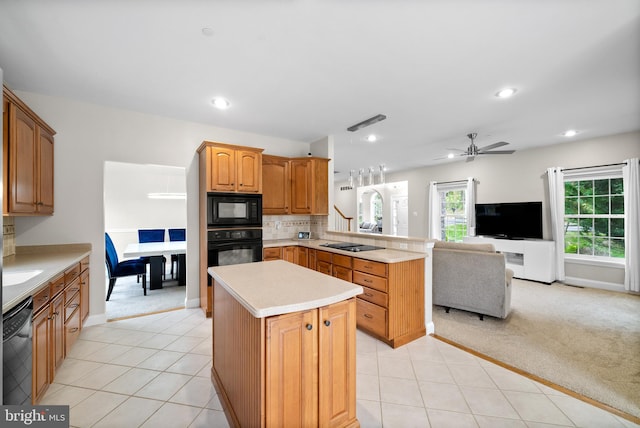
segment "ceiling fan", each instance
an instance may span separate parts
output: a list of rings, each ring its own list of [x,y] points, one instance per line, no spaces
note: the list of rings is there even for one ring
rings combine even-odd
[[[459,151],[463,152],[458,155],[461,156],[465,156],[467,162],[474,160],[476,156],[480,155],[493,154],[511,154],[515,152],[515,150],[492,150],[506,145],[510,143],[504,142],[499,142],[480,148],[479,149],[475,143],[475,140],[477,136],[477,133],[470,133],[466,135],[471,141],[469,146],[466,150],[462,150],[453,148],[449,148],[448,150]]]

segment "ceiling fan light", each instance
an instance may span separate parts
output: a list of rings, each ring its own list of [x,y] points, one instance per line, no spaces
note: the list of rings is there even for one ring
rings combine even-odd
[[[501,98],[508,98],[514,95],[517,91],[517,89],[513,88],[504,88],[495,94],[496,97]]]

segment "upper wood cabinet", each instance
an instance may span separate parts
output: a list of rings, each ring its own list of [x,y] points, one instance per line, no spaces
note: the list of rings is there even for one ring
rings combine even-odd
[[[4,186],[3,213],[14,215],[52,215],[54,210],[54,131],[14,94],[7,87],[3,86],[4,99],[3,104],[3,172]]]
[[[289,159],[287,158],[269,155],[263,155],[262,160],[263,202],[263,215],[286,214],[289,212],[290,197],[290,182]]]
[[[201,160],[201,166],[204,166],[204,179],[206,192],[215,192],[262,193],[262,149],[229,145],[211,142],[204,142],[199,149]]]
[[[328,159],[311,157],[307,158],[286,158],[267,155],[263,155],[263,181],[264,185],[263,200],[263,214],[301,214],[328,215]]]

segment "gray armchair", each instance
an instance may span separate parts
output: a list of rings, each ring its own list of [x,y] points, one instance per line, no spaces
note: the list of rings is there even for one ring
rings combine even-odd
[[[452,308],[478,313],[481,319],[486,315],[504,319],[510,313],[512,271],[506,268],[504,254],[496,253],[493,244],[472,244],[445,242],[438,241],[434,244],[433,253],[433,304],[445,307],[447,312]]]

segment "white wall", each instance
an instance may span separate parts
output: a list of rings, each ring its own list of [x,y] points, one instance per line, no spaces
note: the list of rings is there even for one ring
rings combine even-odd
[[[206,125],[110,108],[32,93],[15,91],[39,116],[57,131],[55,138],[55,215],[48,217],[16,217],[16,245],[75,243],[91,243],[93,250],[91,257],[91,280],[90,322],[99,322],[104,319],[106,290],[105,286],[103,198],[103,171],[105,161],[177,166],[186,168],[187,184],[187,300],[198,300],[198,266],[199,262],[198,215],[198,161],[196,150],[203,140],[264,148],[266,153],[287,156],[307,156],[310,144],[264,136]]]
[[[531,201],[543,201],[543,234],[545,239],[551,239],[546,169],[555,166],[570,168],[622,162],[625,158],[640,157],[640,132],[628,133],[546,146],[534,149],[517,151],[511,155],[478,156],[473,162],[458,161],[445,163],[440,165],[399,172],[387,172],[386,181],[390,182],[407,180],[409,184],[409,236],[426,238],[428,234],[428,182],[433,181],[445,181],[460,180],[472,177],[478,179],[476,203]],[[588,266],[571,264],[567,262],[566,267],[567,276],[617,284],[623,283],[623,272],[620,268],[604,267],[595,268]],[[336,183],[336,205],[348,215],[356,210],[356,190],[340,191],[339,187],[347,183]]]

